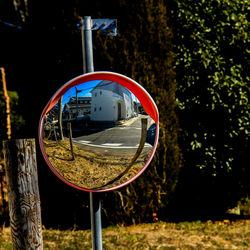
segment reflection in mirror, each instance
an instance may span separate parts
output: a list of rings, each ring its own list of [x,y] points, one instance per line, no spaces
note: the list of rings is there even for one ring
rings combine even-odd
[[[52,166],[60,176],[69,182],[82,188],[93,190],[98,190],[107,189],[125,183],[135,176],[144,166],[151,155],[155,141],[156,131],[156,126],[154,121],[145,111],[140,102],[130,90],[115,82],[104,80],[86,82],[73,87],[66,92],[48,113],[44,115],[42,130],[43,145],[47,156]]]

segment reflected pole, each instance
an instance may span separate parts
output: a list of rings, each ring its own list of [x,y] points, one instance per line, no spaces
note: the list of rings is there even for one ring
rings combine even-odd
[[[92,248],[95,250],[102,250],[102,235],[101,212],[101,201],[100,194],[96,193],[90,192],[90,214],[91,220],[92,242]],[[92,24],[92,21],[90,16],[86,16],[82,22],[81,29],[82,44],[83,64],[83,69],[84,73],[94,72],[93,48],[92,43],[92,32],[91,28]]]
[[[78,118],[78,112],[79,108],[78,103],[78,92],[77,87],[75,87],[76,91],[76,118]]]

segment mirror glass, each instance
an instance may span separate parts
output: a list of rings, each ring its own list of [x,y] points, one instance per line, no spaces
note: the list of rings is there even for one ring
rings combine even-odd
[[[42,146],[49,162],[59,176],[68,182],[82,189],[95,190],[103,190],[118,186],[129,181],[141,171],[152,154],[153,149],[156,139],[156,126],[155,122],[146,112],[140,101],[130,90],[116,82],[108,80],[94,80],[79,84],[68,89],[58,100],[50,110],[43,115],[42,119],[41,130]]]

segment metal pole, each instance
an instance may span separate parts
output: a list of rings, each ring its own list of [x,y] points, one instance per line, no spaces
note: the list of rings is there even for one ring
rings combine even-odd
[[[86,72],[92,72],[94,71],[93,54],[92,38],[91,21],[92,23],[91,18],[90,16],[86,16],[85,18],[84,16],[84,27],[85,45],[86,63]]]
[[[79,110],[78,101],[78,92],[77,87],[75,87],[76,91],[76,120],[78,117]]]
[[[86,73],[86,58],[85,47],[85,43],[84,28],[84,21],[85,20],[81,19],[81,36],[82,46],[82,50],[83,66],[83,73]]]
[[[102,234],[101,215],[101,203],[100,194],[96,193],[90,193],[90,209],[91,221],[92,239],[92,248],[95,250],[102,250]]]
[[[102,235],[101,214],[101,202],[100,195],[97,193],[90,193],[90,213],[91,219],[92,241],[92,248],[95,250],[102,250]],[[93,55],[92,36],[91,23],[91,18],[90,16],[86,16],[85,18],[84,16],[84,34],[82,34],[82,40],[84,37],[84,41],[82,41],[82,45],[86,47],[84,48],[83,49],[83,55],[85,58],[83,57],[83,60],[86,60],[86,65],[84,62],[83,64],[85,69],[85,64],[86,66],[86,73],[95,71],[94,70]]]

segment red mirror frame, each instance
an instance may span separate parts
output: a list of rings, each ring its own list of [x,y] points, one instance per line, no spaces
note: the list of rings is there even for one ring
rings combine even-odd
[[[42,153],[45,160],[48,165],[52,171],[57,177],[70,186],[79,190],[90,192],[105,192],[115,190],[122,187],[127,185],[140,176],[147,167],[151,161],[155,152],[157,146],[159,135],[159,115],[157,107],[155,103],[151,97],[148,93],[142,86],[132,79],[123,75],[117,73],[111,72],[102,71],[100,72],[94,72],[81,75],[69,81],[65,84],[55,93],[46,106],[42,113],[39,124],[39,142]],[[155,121],[156,127],[156,133],[155,140],[152,152],[144,166],[135,176],[126,182],[114,187],[106,189],[100,190],[94,190],[83,188],[71,183],[65,179],[55,170],[53,166],[50,162],[47,156],[43,145],[42,132],[42,127],[45,115],[47,113],[51,110],[63,94],[64,94],[71,88],[77,85],[94,80],[106,80],[113,81],[120,84],[128,89],[138,98],[147,114]]]

